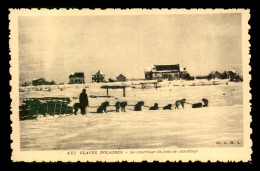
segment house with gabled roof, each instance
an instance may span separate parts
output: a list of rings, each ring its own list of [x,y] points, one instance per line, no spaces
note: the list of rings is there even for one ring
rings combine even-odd
[[[125,82],[126,81],[126,77],[124,75],[120,74],[120,75],[116,77],[117,81],[120,82]]]
[[[101,82],[105,82],[105,74],[103,72],[100,71],[96,72],[96,73],[92,75],[92,82],[97,82],[97,83]]]
[[[69,75],[69,84],[85,84],[85,79],[84,81],[85,75],[84,77],[84,72],[76,72],[74,73]]]
[[[150,69],[146,69],[145,72],[145,79],[149,80],[153,80],[157,79],[158,80],[165,79],[172,80],[176,79],[185,78],[190,75],[186,72],[186,68],[182,69],[181,69],[179,64],[175,64],[177,65],[154,65],[154,67]]]

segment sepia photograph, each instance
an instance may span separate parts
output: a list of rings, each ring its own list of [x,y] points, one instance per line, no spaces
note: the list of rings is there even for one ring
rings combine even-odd
[[[10,36],[12,88],[11,96],[12,102],[13,139],[17,139],[13,142],[14,153],[21,154],[13,157],[20,161],[27,161],[21,156],[35,152],[46,154],[45,159],[54,152],[65,152],[61,156],[67,158],[58,157],[52,160],[68,161],[73,160],[70,156],[84,155],[84,160],[91,161],[91,155],[95,155],[94,160],[108,160],[101,155],[116,155],[115,160],[136,160],[145,159],[160,158],[164,161],[169,160],[181,160],[183,156],[191,161],[197,154],[200,161],[199,153],[204,154],[200,160],[221,160],[221,155],[224,155],[223,160],[248,161],[251,153],[250,124],[250,76],[248,30],[249,10],[103,10],[28,10],[21,10],[11,10]],[[207,158],[205,150],[209,153],[216,156]],[[232,150],[227,153],[227,157],[223,152],[227,150]],[[34,156],[28,155],[30,161]]]

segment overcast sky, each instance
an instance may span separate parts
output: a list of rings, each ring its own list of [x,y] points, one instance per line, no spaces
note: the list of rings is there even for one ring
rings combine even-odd
[[[91,81],[91,75],[100,70],[106,74],[106,80],[109,78],[115,79],[119,74],[123,74],[128,78],[144,78],[144,69],[155,64],[183,64],[191,75],[205,75],[214,70],[222,71],[227,70],[233,70],[242,75],[242,45],[241,14],[203,14],[199,15],[191,14],[176,14],[174,15],[137,15],[125,16],[121,15],[109,16],[73,16],[19,17],[19,36],[20,82],[29,81],[33,79],[42,77],[49,81],[53,80],[57,83],[68,83],[68,77],[70,73],[77,72],[85,72],[86,81]]]

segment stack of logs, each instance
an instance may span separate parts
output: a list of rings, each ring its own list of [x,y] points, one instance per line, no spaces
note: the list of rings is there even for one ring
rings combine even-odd
[[[34,119],[37,118],[38,115],[43,115],[50,114],[48,115],[63,114],[73,114],[73,107],[67,105],[71,102],[69,97],[45,97],[43,98],[27,98],[23,100],[23,104],[20,106],[19,107],[19,116],[20,120],[30,119]]]

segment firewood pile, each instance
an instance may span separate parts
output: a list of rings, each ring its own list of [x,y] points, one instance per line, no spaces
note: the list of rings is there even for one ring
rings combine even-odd
[[[71,101],[70,98],[66,97],[45,97],[43,98],[28,98],[24,99],[22,104],[23,105],[19,106],[19,116],[20,120],[33,119],[37,118],[40,115],[46,116],[48,113],[48,115],[67,114],[73,114],[73,107],[68,105]]]

